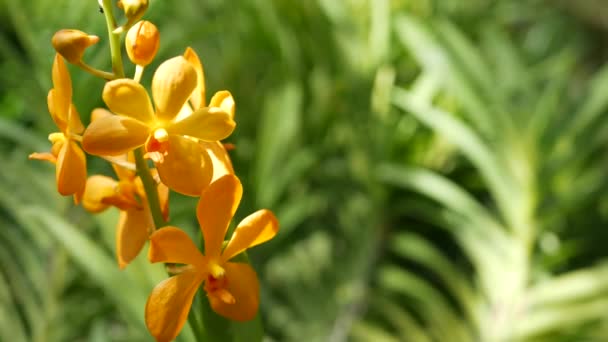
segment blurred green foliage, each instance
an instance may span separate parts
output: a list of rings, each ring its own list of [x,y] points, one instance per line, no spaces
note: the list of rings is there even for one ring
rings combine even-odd
[[[232,153],[235,169],[246,187],[238,219],[263,206],[277,212],[282,228],[277,238],[249,253],[262,281],[261,317],[270,341],[608,341],[608,268],[606,252],[608,210],[606,149],[608,96],[605,27],[595,13],[606,13],[602,1],[515,0],[346,0],[288,1],[284,0],[188,1],[153,0],[147,17],[161,29],[161,52],[144,77],[145,85],[157,64],[192,45],[204,61],[209,92],[228,88],[236,98],[238,130],[227,140],[238,147]],[[0,0],[0,150],[3,156],[0,189],[0,341],[128,341],[149,340],[143,321],[144,303],[151,288],[165,276],[161,265],[148,265],[143,255],[124,271],[119,271],[113,256],[115,211],[92,217],[55,192],[52,166],[25,159],[29,152],[48,150],[47,135],[55,129],[46,108],[52,58],[51,35],[60,28],[77,28],[102,37],[102,43],[88,51],[85,59],[97,67],[109,68],[104,22],[94,1],[47,0],[27,1]],[[83,117],[101,103],[102,82],[72,67],[76,105]],[[195,231],[194,198],[172,197],[171,223]],[[109,171],[106,164],[89,157],[90,173]],[[192,341],[191,332],[185,328],[179,340]]]

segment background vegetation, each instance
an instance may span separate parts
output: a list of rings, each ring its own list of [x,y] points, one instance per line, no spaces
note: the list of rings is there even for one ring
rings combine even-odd
[[[161,50],[155,65],[193,45],[205,64],[208,90],[230,89],[236,98],[238,129],[228,141],[237,145],[231,156],[246,189],[238,218],[262,206],[275,210],[281,222],[281,233],[271,242],[250,253],[262,281],[262,316],[269,341],[608,341],[607,185],[608,87],[606,4],[595,0],[344,0],[288,1],[284,0],[186,1],[153,0],[147,17],[161,29]],[[55,129],[46,108],[46,93],[51,86],[52,34],[62,28],[77,28],[105,38],[104,23],[94,1],[47,0],[27,1],[0,0],[0,257],[0,341],[149,341],[143,322],[143,309],[148,292],[164,275],[161,265],[148,265],[143,256],[123,272],[117,269],[113,252],[116,211],[92,217],[55,192],[53,167],[26,158],[30,152],[48,150],[47,135]],[[83,116],[101,103],[101,82],[73,68],[76,104]],[[175,225],[197,229],[192,209],[196,200],[175,195],[170,217]],[[110,65],[106,44],[87,52],[87,61],[101,67]],[[90,170],[110,172],[104,164],[90,157]],[[186,328],[178,340],[193,340]]]

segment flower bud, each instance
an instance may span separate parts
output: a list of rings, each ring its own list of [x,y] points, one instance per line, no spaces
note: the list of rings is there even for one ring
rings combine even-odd
[[[70,29],[62,29],[54,34],[52,38],[52,44],[57,52],[69,62],[74,64],[79,62],[81,60],[85,50],[90,46],[98,42],[99,41],[99,37],[93,35],[89,35],[82,31]]]
[[[159,31],[155,25],[148,21],[140,21],[128,30],[125,40],[126,50],[130,60],[135,64],[145,66],[151,63],[157,52],[159,47],[160,37]]]
[[[130,27],[130,25],[134,23],[140,19],[148,8],[148,0],[120,0],[116,3],[118,7],[123,10],[128,21],[126,27]]]

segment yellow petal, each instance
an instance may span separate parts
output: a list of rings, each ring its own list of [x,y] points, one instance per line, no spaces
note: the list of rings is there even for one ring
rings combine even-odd
[[[234,130],[236,123],[230,118],[229,114],[215,107],[207,107],[197,110],[187,117],[180,121],[171,124],[166,128],[169,134],[187,135],[205,141],[216,141],[221,140],[229,136]]]
[[[161,180],[167,187],[179,193],[191,196],[199,196],[204,188],[208,186],[212,178],[213,172],[213,166],[210,157],[202,147],[196,142],[188,138],[177,136],[169,136],[169,145],[167,154],[162,162],[155,163],[157,169]]]
[[[197,75],[197,84],[196,88],[190,97],[190,101],[192,106],[195,110],[200,108],[205,107],[206,97],[206,90],[204,72],[203,64],[201,62],[197,54],[192,48],[188,47],[184,54],[184,58],[193,66],[196,71]]]
[[[67,128],[67,111],[63,112],[59,109],[59,105],[56,103],[61,103],[61,100],[56,100],[57,94],[56,89],[51,89],[48,94],[47,97],[48,110],[53,120],[61,132],[66,132]]]
[[[64,143],[67,141],[62,133],[51,133],[49,136],[49,140],[52,142],[51,153],[53,155],[57,158],[58,157],[60,152],[63,147]],[[59,139],[55,141],[51,138],[54,135]]]
[[[65,64],[63,57],[57,53],[55,56],[52,69],[52,77],[54,93],[53,100],[53,105],[57,116],[62,116],[63,120],[67,123],[67,118],[72,99],[72,84],[68,69]]]
[[[90,121],[92,122],[97,120],[103,117],[105,117],[115,115],[111,113],[111,112],[104,108],[95,108],[91,113],[90,117]]]
[[[189,264],[196,266],[200,266],[204,264],[204,256],[198,249],[190,237],[182,230],[176,227],[169,226],[156,230],[150,237],[150,247],[148,253],[148,260],[152,263],[160,262],[171,263]]]
[[[195,70],[187,60],[181,56],[177,56],[162,63],[157,69],[153,77],[152,84],[152,91],[153,97],[156,107],[156,116],[162,121],[169,122],[177,115],[192,93],[197,84],[197,74]]]
[[[227,174],[234,174],[234,171],[229,155],[224,147],[222,143],[218,142],[219,141],[209,142],[201,141],[200,143],[203,148],[207,151],[212,161],[213,165],[213,175],[212,182],[218,179]]]
[[[102,200],[105,198],[110,197],[116,194],[117,181],[109,177],[101,175],[94,175],[87,178],[86,185],[82,200],[82,204],[85,209],[90,212],[95,213],[101,212],[110,206]]]
[[[138,255],[148,239],[148,232],[152,230],[153,225],[152,216],[146,204],[142,209],[133,208],[125,211],[121,211],[116,234],[116,250],[119,267],[123,269]]]
[[[70,111],[68,117],[68,123],[69,133],[81,134],[85,129],[83,124],[82,124],[80,116],[75,107],[72,103],[70,106]]]
[[[222,260],[226,261],[237,255],[247,249],[272,239],[278,231],[279,227],[278,221],[272,212],[266,209],[262,209],[255,212],[244,219],[239,223],[225,249],[222,254]]]
[[[178,114],[173,120],[175,122],[181,121],[182,120],[191,115],[193,111],[191,105],[190,106],[189,102],[186,102],[182,108],[181,108],[179,113]]]
[[[178,335],[185,323],[192,304],[193,299],[203,279],[204,274],[197,273],[192,271],[187,271],[167,279],[157,285],[153,290],[146,304],[145,313],[145,319],[148,329],[157,342],[167,342],[171,341]]]
[[[63,145],[57,158],[56,169],[56,177],[58,192],[63,195],[71,195],[73,194],[79,197],[83,194],[86,182],[86,159],[85,155],[78,145],[75,142],[68,140]]]
[[[224,265],[225,269],[225,277],[227,281],[227,285],[226,290],[231,294],[235,301],[231,304],[215,296],[208,296],[212,309],[217,313],[232,320],[239,321],[247,321],[255,318],[259,305],[259,283],[256,273],[250,265],[242,263],[237,263],[229,262]]]
[[[123,181],[127,181],[131,182],[136,178],[136,174],[135,170],[127,168],[124,165],[132,164],[134,167],[135,163],[133,157],[133,153],[129,152],[128,154],[124,154],[114,157],[116,161],[112,163],[112,167],[119,180]]]
[[[221,253],[221,249],[228,226],[238,207],[242,196],[242,186],[238,178],[233,175],[227,175],[212,183],[203,192],[197,206],[197,217],[204,237],[205,247],[205,252],[208,257],[219,257]]]
[[[56,163],[57,158],[52,153],[48,152],[38,153],[39,152],[34,152],[28,156],[28,159],[33,160],[40,160],[47,161],[52,163]]]
[[[159,202],[164,221],[169,221],[169,193],[170,193],[169,189],[165,184],[161,183],[159,183],[157,187]]]
[[[209,103],[209,107],[216,107],[221,108],[224,112],[228,113],[233,121],[235,116],[235,102],[230,92],[225,90],[216,92]]]
[[[143,197],[140,198],[136,197],[136,191],[137,191],[135,183],[132,181],[127,181],[121,180],[116,184],[113,195],[107,196],[102,198],[102,202],[109,205],[113,206],[122,210],[128,210],[134,208],[140,209],[144,207],[142,206],[147,203]]]
[[[84,134],[82,143],[84,150],[93,155],[101,155],[114,156],[124,154],[144,144],[149,134],[149,128],[139,121],[126,117],[115,115],[100,118],[92,122],[87,128]]]
[[[153,124],[154,120],[154,112],[148,95],[144,87],[136,81],[129,79],[118,79],[106,83],[102,96],[104,101],[110,110],[114,113],[132,118],[147,124]]]

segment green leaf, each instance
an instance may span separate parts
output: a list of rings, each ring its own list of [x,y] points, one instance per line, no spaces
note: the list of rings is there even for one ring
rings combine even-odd
[[[470,283],[454,263],[445,256],[440,250],[425,239],[412,233],[397,233],[391,238],[390,247],[398,255],[407,258],[427,267],[436,275],[441,279],[442,283],[444,283],[462,306],[466,316],[469,321],[476,321],[476,308],[479,301]]]
[[[393,95],[393,103],[401,109],[413,115],[424,124],[428,126],[460,148],[461,152],[472,162],[482,175],[500,210],[503,219],[508,220],[517,216],[517,207],[511,199],[519,197],[520,188],[506,170],[506,167],[496,154],[466,125],[440,109],[434,108],[411,97],[407,91],[395,87]]]
[[[588,300],[604,296],[608,293],[608,263],[605,262],[598,265],[581,269],[550,278],[537,284],[529,290],[528,296],[530,299],[529,307],[540,307],[575,301]]]
[[[391,164],[383,164],[378,167],[377,172],[379,178],[388,183],[413,190],[422,194],[440,203],[447,208],[475,223],[470,229],[476,229],[480,232],[496,238],[504,238],[504,233],[505,229],[488,209],[483,206],[467,192],[458,185],[446,178],[430,170],[418,167],[409,167]]]
[[[430,342],[431,340],[425,328],[418,323],[415,317],[403,307],[389,298],[382,296],[372,296],[370,305],[392,325],[396,331],[400,339],[415,342]],[[357,332],[356,325],[353,333]]]
[[[278,171],[283,169],[282,164],[288,159],[288,154],[300,129],[300,110],[302,102],[302,91],[297,83],[292,82],[284,85],[279,90],[275,91],[273,96],[269,97],[265,103],[258,135],[258,147],[256,157],[255,183],[259,207],[271,207],[275,202],[282,189],[273,181]],[[303,161],[298,163],[308,163],[306,155],[302,155]],[[301,166],[293,166],[297,169]]]
[[[385,61],[389,57],[390,43],[390,1],[386,0],[375,0],[367,2],[369,5],[371,25],[369,36],[369,45],[371,58],[373,65],[379,65]]]
[[[144,320],[144,310],[148,289],[133,281],[127,273],[119,270],[113,257],[105,252],[81,231],[55,214],[42,207],[36,206],[27,206],[22,209],[22,214],[35,218],[56,240],[64,246],[74,261],[88,273],[105,291],[110,299],[111,297],[131,324],[140,326],[141,330],[145,329]]]
[[[413,300],[415,305],[424,316],[431,328],[430,333],[440,340],[449,339],[453,341],[470,341],[472,337],[467,330],[459,316],[440,291],[431,286],[428,282],[419,276],[396,266],[391,265],[389,266],[384,266],[380,269],[378,278],[381,287],[387,291],[407,296]]]

